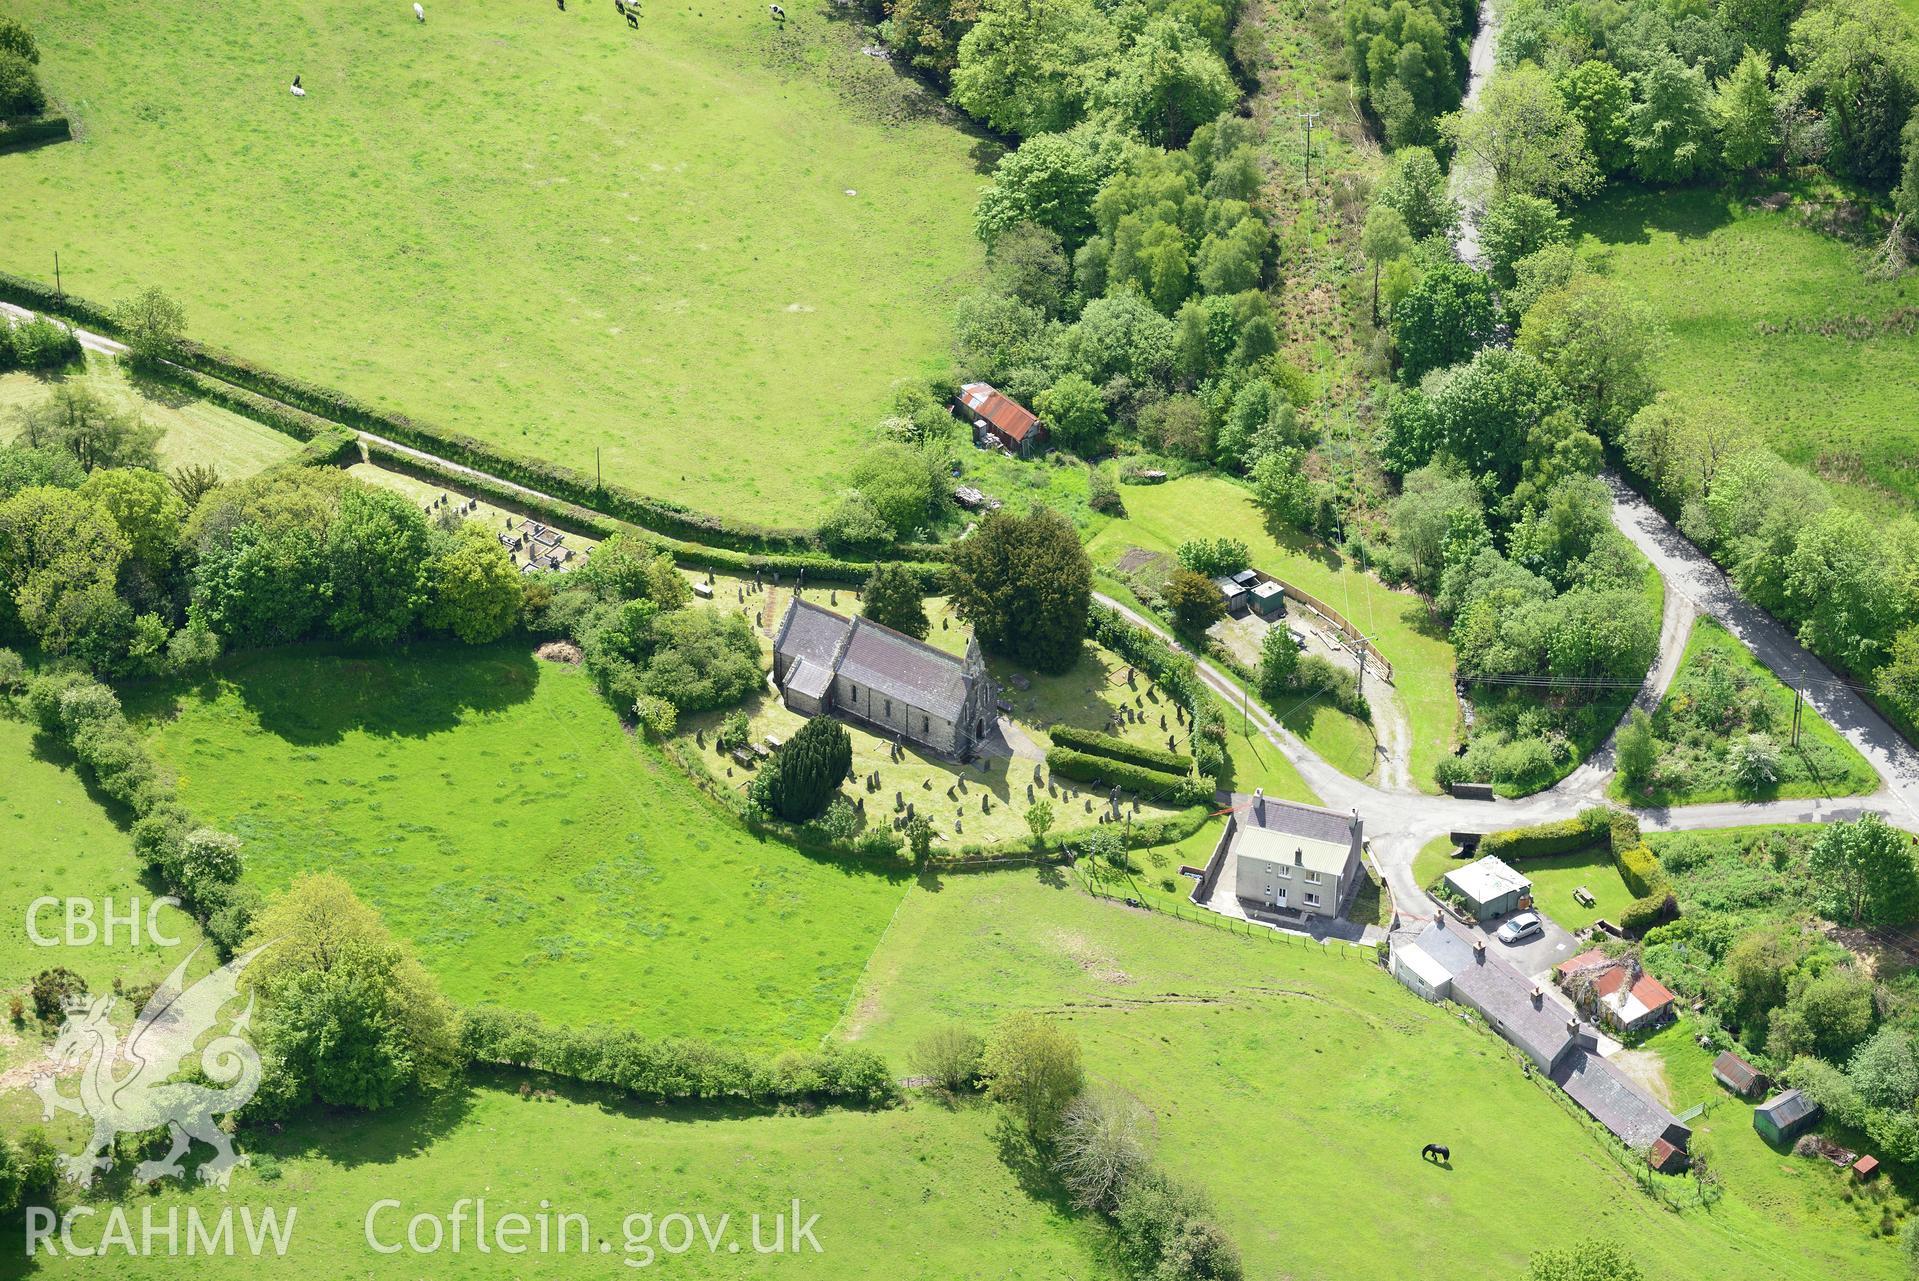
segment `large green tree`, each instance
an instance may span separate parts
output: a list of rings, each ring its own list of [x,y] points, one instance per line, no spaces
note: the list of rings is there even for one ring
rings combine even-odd
[[[1915,867],[1909,839],[1875,813],[1868,813],[1855,822],[1835,822],[1824,827],[1811,847],[1807,866],[1823,912],[1850,925],[1899,925],[1919,914],[1919,871]]]
[[[829,716],[815,716],[774,754],[751,783],[750,795],[756,804],[773,815],[790,822],[807,822],[819,816],[838,793],[851,767],[852,753],[850,737],[845,727]]]
[[[269,1060],[269,1084],[278,1102],[291,1106],[309,1098],[331,1106],[373,1109],[388,1107],[415,1093],[449,1085],[460,1066],[456,1012],[405,943],[335,874],[301,876],[259,914],[244,951],[262,950],[243,975],[243,982],[262,1002],[261,1041]]]
[[[894,562],[881,562],[876,565],[864,584],[862,595],[862,613],[877,623],[918,639],[924,639],[930,629],[924,603],[924,591],[919,577],[910,569]]]
[[[958,60],[952,78],[952,98],[967,112],[998,129],[1028,138],[1069,128],[1083,116],[1096,83],[1116,51],[1116,41],[1104,13],[1089,0],[982,0],[976,23],[960,42]]]
[[[477,525],[463,524],[455,532],[436,538],[429,570],[429,597],[423,618],[428,627],[449,632],[471,644],[487,643],[505,634],[516,623],[524,599],[523,576],[493,535]]]
[[[1086,634],[1091,592],[1091,567],[1073,524],[1051,508],[1039,507],[1022,516],[1002,509],[985,516],[972,535],[956,544],[951,557],[953,584],[952,600],[961,618],[973,626],[982,646],[1047,673],[1065,672],[1078,661]]]
[[[1778,157],[1780,138],[1776,104],[1771,85],[1771,66],[1764,55],[1749,47],[1729,77],[1718,86],[1713,103],[1721,159],[1726,168],[1736,173],[1747,173],[1770,164]]]
[[[1498,192],[1538,195],[1558,202],[1589,193],[1603,180],[1586,144],[1585,129],[1543,70],[1524,62],[1491,78],[1474,106],[1441,119],[1441,131],[1465,156],[1487,168]]]
[[[1214,47],[1178,18],[1163,15],[1152,19],[1117,59],[1095,93],[1095,102],[1124,128],[1155,146],[1182,147],[1197,128],[1231,107],[1240,94],[1228,68]]]
[[[1491,284],[1483,274],[1461,262],[1445,261],[1432,266],[1414,287],[1394,305],[1392,323],[1394,342],[1400,354],[1402,379],[1415,384],[1429,373],[1467,359],[1494,336],[1497,316]]]
[[[1064,1027],[1039,1015],[1023,1012],[1009,1016],[993,1031],[981,1066],[990,1098],[1008,1108],[1019,1119],[1030,1138],[1044,1143],[1054,1135],[1068,1105],[1085,1085],[1078,1040]]]
[[[1458,224],[1461,213],[1458,204],[1449,194],[1446,175],[1432,151],[1424,147],[1409,147],[1396,154],[1391,168],[1376,194],[1377,202],[1395,210],[1401,215],[1410,234],[1418,241],[1433,237],[1450,237]]]
[[[1703,72],[1696,66],[1688,66],[1672,55],[1666,55],[1636,75],[1637,97],[1626,113],[1628,138],[1633,153],[1635,174],[1644,182],[1656,184],[1681,184],[1712,168],[1716,161],[1716,136],[1712,94]]]
[[[1898,176],[1901,131],[1919,99],[1919,45],[1908,16],[1889,0],[1852,0],[1811,6],[1793,25],[1789,45],[1791,59],[1804,83],[1817,95],[1831,129],[1832,162],[1844,173],[1867,182],[1890,183]]]
[[[1562,287],[1544,292],[1524,316],[1517,341],[1519,349],[1533,356],[1560,382],[1587,427],[1606,441],[1616,442],[1633,416],[1650,403],[1656,390],[1653,368],[1664,342],[1664,333],[1652,312],[1604,277],[1579,274]]]
[[[387,644],[409,633],[427,602],[427,570],[430,551],[428,528],[420,508],[395,491],[356,486],[343,493],[337,513],[328,530],[327,552],[329,596],[328,626],[340,638],[358,643]]]
[[[0,504],[0,584],[8,594],[11,614],[34,640],[55,655],[80,650],[90,662],[107,658],[90,641],[112,648],[114,635],[130,627],[131,619],[115,592],[119,570],[129,554],[127,538],[104,506],[57,487],[30,487]]]

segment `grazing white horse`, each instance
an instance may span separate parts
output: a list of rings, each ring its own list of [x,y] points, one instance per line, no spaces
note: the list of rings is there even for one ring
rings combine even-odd
[[[416,20],[423,23],[425,19],[423,6],[419,3],[413,3],[413,10],[416,16]]]

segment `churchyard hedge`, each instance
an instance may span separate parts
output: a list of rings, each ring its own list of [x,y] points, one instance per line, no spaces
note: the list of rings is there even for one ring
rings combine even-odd
[[[1190,756],[1148,745],[1136,744],[1110,734],[1082,729],[1068,725],[1055,725],[1048,730],[1054,744],[1084,753],[1132,763],[1178,776],[1184,776],[1193,772],[1194,760]]]
[[[1182,806],[1202,804],[1211,799],[1216,789],[1211,779],[1175,776],[1147,766],[1090,754],[1055,745],[1045,754],[1048,771],[1056,776],[1105,787],[1116,786],[1144,800]]]

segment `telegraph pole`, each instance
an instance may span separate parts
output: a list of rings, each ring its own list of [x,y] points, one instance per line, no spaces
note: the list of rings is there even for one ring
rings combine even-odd
[[[55,263],[56,285],[56,299],[63,302],[63,290],[61,282],[61,270],[59,258],[59,253],[56,249],[54,253]]]
[[[1295,113],[1304,121],[1305,136],[1304,184],[1310,188],[1310,163],[1312,148],[1312,131],[1314,123],[1323,113],[1316,109],[1302,109]]]
[[[1804,692],[1798,688],[1794,688],[1795,697],[1792,720],[1792,734],[1791,743],[1795,748],[1799,744],[1802,721],[1802,710],[1804,699]]]

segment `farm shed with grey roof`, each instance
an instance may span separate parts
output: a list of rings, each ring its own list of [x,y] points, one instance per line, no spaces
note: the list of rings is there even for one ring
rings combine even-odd
[[[1797,1089],[1791,1089],[1774,1096],[1754,1109],[1753,1118],[1754,1129],[1771,1143],[1782,1144],[1789,1142],[1817,1121],[1820,1114],[1819,1106]]]

